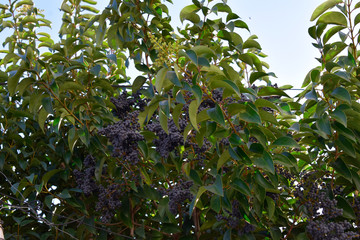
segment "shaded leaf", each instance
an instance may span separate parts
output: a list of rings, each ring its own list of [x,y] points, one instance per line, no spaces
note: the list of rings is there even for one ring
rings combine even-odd
[[[225,121],[224,116],[218,104],[216,104],[215,108],[210,108],[212,109],[207,110],[207,113],[211,119],[212,119],[216,122],[223,126],[225,126]]]
[[[346,102],[350,104],[351,104],[351,97],[349,93],[346,89],[342,87],[339,87],[335,89],[331,94],[333,96],[338,99]]]
[[[133,93],[137,92],[144,84],[146,82],[146,78],[142,76],[137,76],[139,77],[136,77],[132,85],[132,89]]]
[[[343,161],[339,157],[332,165],[332,166],[336,171],[338,173],[350,181],[352,181],[352,177],[351,173],[349,169]]]
[[[338,139],[335,142],[336,145],[347,154],[352,157],[355,158],[356,158],[356,153],[352,143],[345,137],[341,135],[340,135]]]
[[[155,87],[158,92],[161,92],[162,89],[165,81],[166,76],[168,69],[168,68],[163,67],[165,68],[160,69],[157,74],[156,77],[155,83]]]
[[[216,179],[214,184],[209,186],[206,186],[205,189],[213,193],[222,197],[224,196],[222,180],[221,176],[218,174],[217,176],[216,174]]]
[[[251,196],[251,191],[249,187],[245,182],[238,178],[235,178],[232,182],[231,180],[230,186],[236,190],[244,194],[244,195]]]
[[[280,137],[273,142],[273,145],[278,146],[290,147],[294,147],[296,148],[300,147],[296,141],[292,138],[287,136],[282,136],[284,137]]]
[[[354,220],[356,219],[356,215],[353,209],[350,204],[345,198],[341,196],[337,196],[336,198],[337,202],[337,207],[343,210],[343,217],[349,219]]]

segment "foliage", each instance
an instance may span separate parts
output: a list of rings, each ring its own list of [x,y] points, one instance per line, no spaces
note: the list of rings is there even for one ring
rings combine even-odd
[[[186,25],[174,31],[166,4],[162,1],[114,0],[101,12],[94,8],[93,0],[64,0],[61,6],[63,13],[59,42],[55,42],[44,29],[51,24],[31,0],[10,0],[8,4],[0,4],[0,29],[13,31],[3,44],[0,77],[0,176],[2,182],[0,200],[2,205],[0,213],[6,239],[219,239],[355,239],[360,237],[360,164],[358,160],[360,128],[357,123],[359,112],[358,24],[360,15],[355,15],[360,5],[348,0],[327,0],[316,9],[310,19],[317,23],[308,30],[320,52],[319,66],[310,71],[303,84],[304,90],[295,101],[286,94],[283,88],[271,83],[274,74],[269,71],[256,36],[250,34],[247,24],[223,1],[197,1],[181,10],[179,19]],[[131,81],[127,73],[130,61],[141,74]],[[339,34],[339,41],[330,42],[335,34]],[[132,83],[131,90],[122,84]]]

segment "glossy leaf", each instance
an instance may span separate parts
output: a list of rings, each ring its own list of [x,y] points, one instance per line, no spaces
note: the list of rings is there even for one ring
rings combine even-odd
[[[277,146],[292,147],[299,147],[298,143],[292,138],[287,136],[282,136],[284,137],[280,137],[273,142],[273,145]]]
[[[197,132],[198,131],[199,131],[197,124],[197,116],[198,104],[196,100],[194,100],[190,103],[189,108],[189,116],[191,124]]]
[[[157,91],[160,92],[161,92],[162,89],[166,78],[166,76],[168,69],[164,67],[160,70],[158,72],[156,76],[155,86]]]
[[[342,213],[343,217],[344,217],[348,219],[352,219],[352,220],[356,219],[356,216],[354,211],[350,204],[344,197],[340,196],[339,196],[336,198],[337,202],[337,207],[338,207],[344,211]]]
[[[215,108],[214,108],[207,110],[207,113],[211,119],[212,119],[219,124],[223,126],[225,126],[225,121],[224,116],[219,105],[216,104]]]
[[[236,190],[242,193],[247,196],[251,196],[251,191],[249,187],[245,182],[238,178],[236,178],[231,182],[230,186]]]
[[[335,142],[338,147],[351,157],[356,158],[356,153],[355,148],[354,148],[352,143],[345,137],[341,135],[340,135],[338,139]]]
[[[223,197],[224,195],[223,188],[222,179],[220,175],[216,175],[216,179],[213,185],[207,186],[206,185],[205,189],[215,194]]]
[[[351,97],[349,93],[346,89],[342,87],[339,87],[335,89],[331,94],[333,96],[338,99],[346,102],[350,104],[351,104]]]
[[[326,11],[331,8],[337,5],[338,4],[344,2],[341,0],[328,0],[324,2],[315,9],[310,19],[310,21],[313,21],[321,15]]]
[[[183,22],[185,20],[189,20],[195,23],[196,23],[200,21],[200,17],[196,14],[195,14],[199,9],[196,5],[192,4],[185,7],[180,11],[180,21]]]
[[[323,23],[328,24],[332,24],[344,26],[347,26],[347,20],[345,16],[341,13],[337,12],[328,12],[319,17],[317,24]]]

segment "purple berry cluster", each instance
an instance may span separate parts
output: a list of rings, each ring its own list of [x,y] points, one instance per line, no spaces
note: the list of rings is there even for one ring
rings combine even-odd
[[[101,212],[100,220],[105,223],[111,222],[110,221],[115,214],[116,211],[120,208],[122,204],[121,202],[121,198],[124,194],[124,192],[119,184],[112,184],[105,188],[103,186],[99,186],[98,202],[96,204],[96,210],[97,212]]]
[[[237,231],[238,236],[241,236],[245,234],[253,232],[255,230],[255,226],[254,226],[246,221],[245,220],[240,210],[240,205],[239,201],[236,200],[232,201],[232,212],[225,210],[226,215],[218,214],[216,217],[217,221],[224,221],[227,226],[232,229]]]
[[[110,141],[114,147],[112,156],[122,158],[127,164],[134,165],[138,164],[139,160],[138,153],[138,142],[144,140],[144,137],[140,133],[140,125],[138,122],[138,111],[133,111],[135,112],[128,113],[124,119],[119,121],[100,130],[99,134],[106,136]]]
[[[343,212],[342,209],[337,208],[337,200],[330,197],[328,187],[323,178],[317,178],[316,173],[318,172],[311,172],[303,175],[303,181],[296,186],[296,190],[294,194],[306,208],[309,219],[306,227],[306,231],[309,237],[314,240],[337,239],[353,239],[359,237],[357,233],[350,231],[353,227],[351,223],[345,220],[341,220]],[[317,182],[316,179],[320,179],[320,182]]]
[[[185,207],[184,206],[184,205],[192,201],[194,195],[190,192],[190,188],[194,185],[192,181],[184,181],[180,179],[172,188],[167,189],[161,194],[166,195],[169,197],[169,208],[171,213],[175,215],[178,213],[179,208]]]
[[[106,127],[100,130],[99,134],[106,136],[112,144],[113,148],[113,156],[123,159],[125,163],[133,166],[139,163],[138,142],[144,140],[144,138],[140,133],[140,125],[138,122],[138,116],[139,112],[146,104],[146,100],[140,98],[139,92],[130,96],[129,97],[125,90],[118,98],[110,98],[116,107],[113,112],[120,120],[114,124]]]
[[[148,130],[154,133],[158,137],[152,141],[156,147],[156,151],[163,157],[168,157],[170,152],[171,152],[177,147],[184,144],[183,132],[185,128],[187,123],[185,120],[181,119],[179,121],[179,125],[180,129],[178,129],[173,120],[168,120],[168,134],[164,131],[159,122],[154,120],[146,126],[147,130]]]
[[[347,221],[336,222],[332,221],[316,220],[310,220],[306,228],[308,235],[310,235],[312,240],[331,240],[354,239],[359,239],[360,235],[352,231],[347,231],[347,230],[352,228],[352,224]]]
[[[82,172],[76,169],[73,172],[77,184],[79,189],[81,189],[86,196],[90,196],[93,192],[97,192],[98,190],[98,186],[96,183],[94,178],[95,174],[95,159],[93,156],[89,155],[84,159],[83,164],[84,167]]]
[[[113,114],[119,118],[120,119],[125,119],[128,113],[132,111],[133,110],[137,110],[142,111],[146,105],[148,101],[147,99],[141,98],[141,95],[139,91],[135,93],[133,93],[129,98],[127,91],[123,91],[117,98],[113,97],[110,98],[110,101],[114,104],[116,108],[114,109],[113,110]]]
[[[88,155],[84,160],[83,164],[84,166],[82,171],[75,169],[73,172],[78,188],[82,190],[86,197],[93,196],[97,197],[96,210],[100,215],[100,220],[103,222],[109,222],[114,215],[116,211],[121,205],[121,200],[120,198],[124,195],[125,191],[119,184],[113,183],[109,183],[105,188],[103,185],[95,183],[95,166],[96,164],[94,156]]]

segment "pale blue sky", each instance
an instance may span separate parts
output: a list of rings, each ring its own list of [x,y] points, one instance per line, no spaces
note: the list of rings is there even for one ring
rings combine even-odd
[[[234,12],[238,14],[249,26],[251,33],[257,35],[263,50],[268,56],[265,61],[270,64],[270,71],[275,73],[278,78],[271,81],[280,85],[290,84],[296,88],[300,87],[305,76],[310,69],[319,65],[314,58],[320,55],[312,45],[312,39],[308,36],[307,29],[312,25],[309,19],[313,11],[322,1],[322,0],[240,0],[228,0],[228,3]],[[60,21],[62,14],[59,10],[62,0],[34,0],[37,7],[45,10],[46,18],[53,22],[52,35],[55,41],[61,22]],[[191,0],[173,0],[174,5],[168,4],[170,13],[174,26],[180,26],[179,15],[180,10],[187,5],[192,4]],[[109,0],[99,0],[98,9],[101,9],[108,4]],[[244,39],[249,35],[244,32],[241,32]]]

